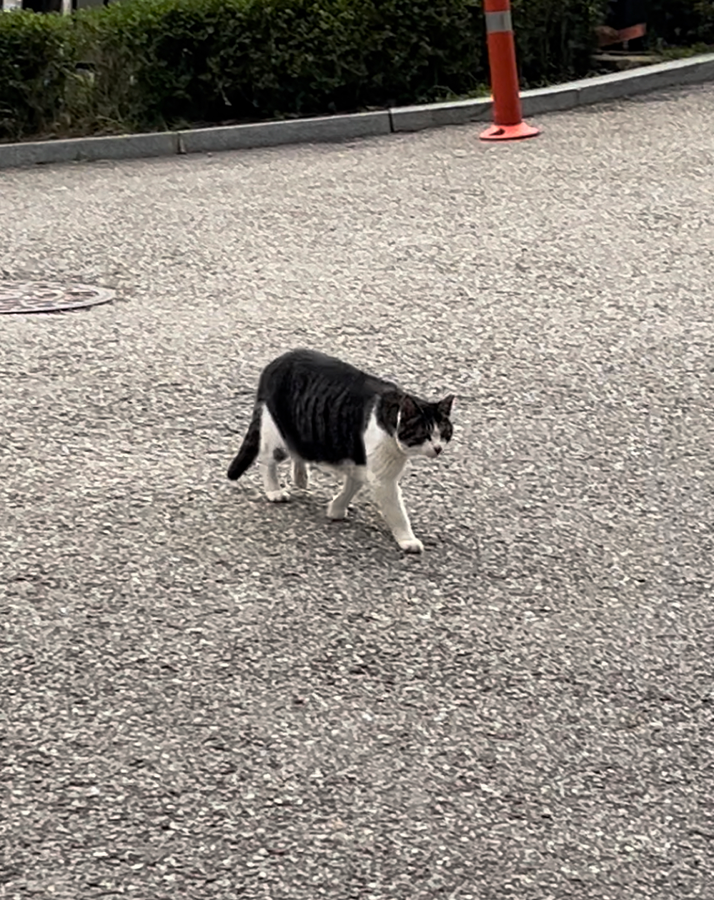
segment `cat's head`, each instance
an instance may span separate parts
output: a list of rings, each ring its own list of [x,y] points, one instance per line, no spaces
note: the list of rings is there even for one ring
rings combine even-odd
[[[453,429],[450,416],[454,395],[450,395],[435,403],[428,403],[411,396],[403,397],[400,404],[395,436],[399,447],[405,455],[412,457],[419,456],[434,458],[438,456],[452,437]]]

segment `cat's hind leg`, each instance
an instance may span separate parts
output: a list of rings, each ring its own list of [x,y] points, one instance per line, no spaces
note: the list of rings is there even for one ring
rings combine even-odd
[[[307,466],[304,460],[293,455],[292,462],[292,480],[295,486],[300,489],[307,489],[309,485],[309,476]]]
[[[351,501],[363,485],[363,482],[355,478],[350,475],[346,475],[342,488],[339,494],[335,496],[328,506],[327,513],[328,517],[335,520],[344,519],[347,515],[347,509]]]
[[[267,408],[265,406],[262,411],[259,459],[260,466],[262,470],[264,490],[268,499],[272,502],[284,502],[290,499],[290,493],[281,486],[278,474],[278,463],[288,458],[288,453],[282,436]]]
[[[261,460],[261,466],[263,470],[263,480],[264,488],[267,498],[272,502],[287,502],[290,498],[289,491],[281,486],[277,471],[277,462],[274,460],[263,462]]]

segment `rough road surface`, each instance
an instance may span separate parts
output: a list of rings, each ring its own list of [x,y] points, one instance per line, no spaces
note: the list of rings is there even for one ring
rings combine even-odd
[[[538,139],[499,147],[478,143],[479,125],[330,146],[307,146],[212,156],[15,170],[0,174],[3,277],[79,281],[117,288],[117,302],[72,314],[0,317],[0,496],[2,788],[0,898],[135,898],[139,900],[371,900],[604,900],[714,897],[714,789],[712,556],[714,552],[714,88],[710,86],[549,116]],[[333,482],[318,475],[311,493],[277,508],[263,501],[255,468],[235,486],[224,475],[246,426],[259,370],[273,355],[300,344],[332,352],[430,397],[456,391],[454,442],[438,462],[412,466],[403,488],[424,556],[402,557],[365,493],[346,524],[324,518]]]

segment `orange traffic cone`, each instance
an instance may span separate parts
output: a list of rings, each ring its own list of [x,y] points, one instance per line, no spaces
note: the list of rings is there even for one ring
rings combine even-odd
[[[480,139],[493,141],[520,139],[539,135],[539,129],[523,122],[522,117],[513,33],[509,0],[484,0],[488,51],[493,99],[493,116],[494,124],[480,135]]]

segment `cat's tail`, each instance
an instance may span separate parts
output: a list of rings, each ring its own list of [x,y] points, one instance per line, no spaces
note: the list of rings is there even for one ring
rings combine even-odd
[[[228,479],[233,480],[239,479],[255,460],[258,454],[260,442],[261,418],[261,406],[256,404],[249,427],[238,453],[228,468],[227,475]]]

